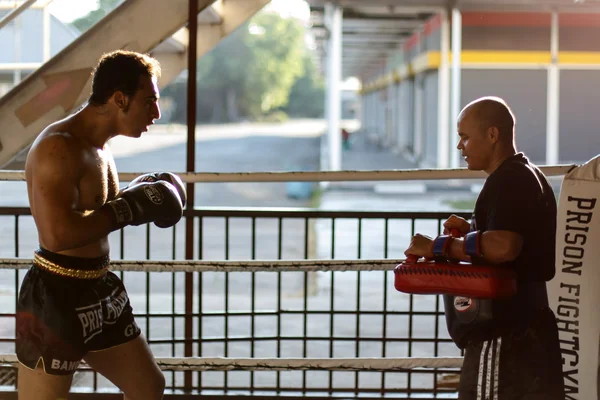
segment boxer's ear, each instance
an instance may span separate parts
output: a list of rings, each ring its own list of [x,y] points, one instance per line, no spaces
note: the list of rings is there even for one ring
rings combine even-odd
[[[117,107],[124,111],[127,110],[128,106],[129,98],[121,91],[116,91],[113,95],[112,97],[114,102]]]
[[[487,130],[486,134],[489,140],[493,143],[499,142],[500,132],[497,126],[490,126]]]

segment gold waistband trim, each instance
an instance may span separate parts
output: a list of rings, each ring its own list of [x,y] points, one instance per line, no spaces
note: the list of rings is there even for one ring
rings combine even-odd
[[[62,276],[71,278],[84,279],[94,279],[99,278],[105,275],[108,269],[108,266],[101,269],[89,270],[83,270],[71,269],[63,267],[44,258],[36,253],[35,252],[33,260],[34,264],[52,273]]]

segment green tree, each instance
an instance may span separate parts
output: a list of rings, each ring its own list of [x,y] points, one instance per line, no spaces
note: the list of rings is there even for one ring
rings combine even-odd
[[[281,18],[278,14],[267,12],[260,12],[220,43],[208,54],[198,61],[198,110],[199,116],[211,110],[211,121],[233,121],[243,118],[254,119],[287,105],[290,92],[298,77],[304,73],[303,57],[304,43],[304,28],[298,20]]]
[[[103,18],[124,0],[97,0],[97,8],[86,15],[75,20],[71,24],[81,32],[85,32],[92,26]]]
[[[292,117],[317,118],[322,118],[324,114],[325,88],[324,80],[318,74],[312,57],[307,51],[304,56],[304,73],[295,83],[290,92],[288,104],[282,110]]]

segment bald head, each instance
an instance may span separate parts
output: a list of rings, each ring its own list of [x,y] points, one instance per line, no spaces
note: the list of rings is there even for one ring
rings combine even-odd
[[[496,97],[483,97],[468,104],[461,112],[458,119],[460,121],[467,118],[471,119],[479,124],[482,133],[487,131],[491,127],[496,127],[499,132],[499,141],[508,144],[512,144],[514,140],[515,117],[510,108],[503,99]]]

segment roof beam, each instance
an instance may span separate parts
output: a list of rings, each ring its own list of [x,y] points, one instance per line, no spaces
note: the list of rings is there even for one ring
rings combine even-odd
[[[399,30],[417,29],[423,26],[423,21],[410,18],[386,18],[384,19],[367,17],[365,18],[343,18],[343,26],[344,30],[351,29],[401,29]],[[326,25],[321,21],[313,21],[313,27],[321,27]]]
[[[393,7],[395,12],[407,12],[434,13],[451,6],[462,10],[477,11],[512,11],[535,12],[548,12],[552,11],[567,12],[589,12],[600,13],[600,3],[596,1],[554,0],[371,0],[367,1],[363,0],[339,0],[340,5],[345,8],[386,6]],[[306,0],[311,6],[317,8],[321,7],[330,0]]]
[[[404,41],[410,37],[410,34],[403,33],[389,32],[378,33],[376,32],[368,32],[364,33],[347,33],[343,35],[343,39],[344,43],[367,43],[372,41],[381,43],[384,42],[388,42],[395,43]],[[318,30],[314,36],[314,41],[326,41],[328,38],[326,32]]]
[[[394,7],[394,12],[401,13],[426,13],[437,12],[447,4],[445,0],[394,0],[371,0],[367,1],[363,0],[339,0],[341,7],[362,6],[368,7],[375,6],[390,6]],[[306,0],[314,8],[322,7],[330,0]]]

